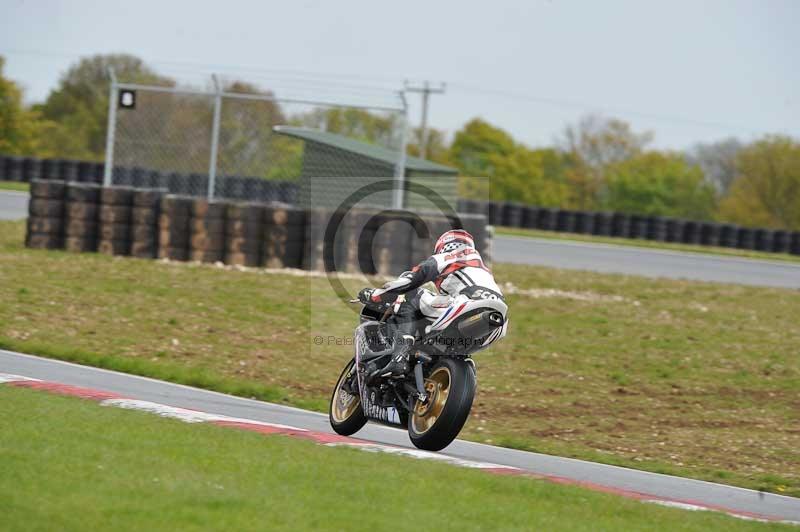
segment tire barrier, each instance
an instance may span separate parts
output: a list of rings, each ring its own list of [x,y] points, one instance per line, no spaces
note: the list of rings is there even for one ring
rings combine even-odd
[[[790,234],[786,231],[780,230],[776,230],[773,234],[772,245],[769,251],[777,253],[785,253],[789,252],[790,248]]]
[[[100,187],[95,184],[73,182],[66,183],[65,222],[65,231],[64,250],[75,252],[97,251],[98,221]]]
[[[683,238],[684,224],[684,220],[672,219],[670,218],[665,220],[666,232],[666,241],[668,242],[681,243]]]
[[[30,187],[29,216],[27,222],[27,227],[25,243],[26,247],[37,249],[59,249],[63,247],[64,229],[64,209],[65,183],[58,181],[47,181],[33,180]]]
[[[458,199],[459,212],[482,214],[486,215],[491,225],[495,225],[601,236],[641,239],[698,245],[751,249],[767,252],[792,253],[793,233],[781,230],[742,228],[732,224],[686,220],[655,216],[633,215],[618,212],[614,213],[578,211],[523,205],[513,202],[485,201],[466,199]],[[743,240],[740,245],[740,232]]]
[[[570,233],[574,232],[574,212],[567,210],[558,210],[556,214],[556,231],[561,232],[566,232]]]
[[[760,251],[764,251],[768,252],[772,251],[773,241],[774,237],[774,233],[772,230],[762,229],[756,229],[754,232],[754,249]]]
[[[156,258],[158,251],[158,220],[160,209],[161,197],[166,194],[166,189],[156,189],[152,190],[134,190],[131,211],[130,236],[130,254],[135,257],[142,258]]]
[[[647,218],[647,224],[646,237],[648,240],[661,241],[666,241],[666,223],[664,218],[657,216],[652,216]]]
[[[191,207],[190,232],[190,259],[194,261],[214,263],[223,261],[225,246],[225,226],[227,205],[221,202],[204,199],[193,199]]]
[[[286,205],[287,206],[268,206],[264,208],[264,227],[262,253],[262,264],[269,268],[300,268],[304,263],[304,249],[306,245],[306,236],[308,232],[306,224],[308,213],[304,210]],[[315,259],[318,261],[323,258],[325,224],[322,224],[312,232],[319,237],[316,242],[315,253]],[[318,213],[317,221],[321,220]],[[325,271],[333,271],[329,269]]]
[[[754,233],[753,229],[749,228],[739,228],[737,231],[737,243],[736,247],[742,249],[753,250],[755,242]]]
[[[647,232],[647,219],[645,216],[637,215],[631,215],[629,219],[628,234],[628,238],[638,239],[642,239],[646,238]]]
[[[24,158],[22,165],[22,181],[30,183],[32,181],[41,179],[41,160],[34,158]]]
[[[0,180],[29,182],[35,179],[102,184],[104,175],[104,164],[100,162],[59,159],[51,159],[25,158],[7,155],[0,155]],[[113,170],[113,184],[119,186],[132,186],[138,188],[166,188],[171,194],[205,196],[207,192],[208,178],[203,174],[163,173],[155,170],[138,167],[127,167],[115,166]],[[296,203],[298,196],[298,183],[291,181],[283,181],[269,180],[257,177],[220,176],[217,180],[215,195],[220,198],[246,201]]]
[[[10,181],[24,181],[23,166],[23,160],[21,157],[11,156],[5,157],[5,163],[3,172],[6,179]]]
[[[630,219],[628,215],[623,213],[613,213],[611,220],[611,236],[618,237],[626,237],[629,233]]]
[[[728,224],[724,224],[720,226],[719,233],[719,245],[723,247],[729,247],[733,248],[737,247],[737,241],[738,227],[734,225]]]
[[[709,222],[700,224],[700,235],[699,244],[706,246],[719,246],[721,226],[718,224]]]
[[[377,225],[373,245],[372,253],[377,274],[387,276],[396,276],[414,266],[412,259],[412,250],[414,227],[412,218],[404,213],[379,214],[375,218]]]
[[[612,230],[612,214],[605,212],[598,212],[593,215],[594,223],[592,234],[599,236],[611,236]]]
[[[556,210],[548,208],[543,208],[538,210],[537,224],[536,228],[542,230],[551,231],[555,230],[556,226]]]
[[[522,227],[525,228],[534,229],[537,227],[539,211],[540,208],[534,207],[524,206],[522,214]]]
[[[92,251],[143,258],[159,258],[184,261],[191,260],[273,268],[301,268],[320,271],[349,271],[370,274],[397,275],[430,255],[438,235],[450,229],[463,228],[472,233],[485,261],[490,264],[491,237],[483,214],[459,214],[451,218],[423,213],[365,210],[353,210],[345,217],[344,212],[319,209],[304,210],[283,204],[221,202],[170,194],[164,189],[137,189],[122,186],[104,187],[91,183],[33,180],[25,245],[32,248]],[[333,256],[325,256],[325,232],[330,222],[337,226],[335,241],[328,243]]]
[[[711,223],[614,213],[575,211],[522,205],[517,203],[464,199],[458,199],[458,212],[485,216],[490,224],[515,227],[606,236],[729,247],[740,247],[740,229],[746,229],[729,224],[716,225]],[[58,159],[42,159],[0,155],[0,180],[30,182],[38,179],[99,184],[103,182],[104,163]],[[298,201],[298,183],[289,181],[275,181],[260,178],[222,175],[217,180],[215,194],[220,201],[238,200],[258,203],[279,202],[292,205]],[[117,167],[113,169],[115,185],[131,186],[138,189],[153,188],[165,189],[171,195],[206,195],[208,179],[204,174],[167,173],[140,167]],[[767,252],[792,252],[793,233],[762,229],[760,240],[744,231],[744,249],[758,249]],[[255,252],[249,250],[247,259],[237,255],[236,263],[253,264]],[[223,255],[241,253],[225,248]],[[147,250],[149,246],[144,242],[142,249]],[[150,251],[142,251],[146,257]],[[355,263],[351,258],[351,270]]]
[[[790,253],[797,255],[800,255],[800,231],[791,233],[790,246]]]
[[[523,206],[517,203],[505,203],[501,209],[501,225],[509,227],[521,227],[523,219]]]
[[[573,213],[574,223],[573,229],[575,233],[582,234],[593,234],[595,217],[594,213],[579,211]]]
[[[261,265],[261,247],[263,235],[263,228],[265,209],[259,204],[232,204],[227,204],[225,233],[226,237],[224,262],[227,264],[253,267]]]
[[[131,229],[134,188],[114,186],[112,187],[103,187],[100,191],[100,204],[98,218],[99,222],[98,233],[98,251],[110,255],[129,255],[131,246]]]
[[[682,240],[679,241],[686,244],[699,244],[700,240],[700,226],[697,222],[691,221],[685,221],[683,224],[683,229]]]
[[[169,194],[161,197],[158,224],[159,229],[158,238],[158,258],[183,261],[189,260],[190,221],[193,197],[181,196]]]

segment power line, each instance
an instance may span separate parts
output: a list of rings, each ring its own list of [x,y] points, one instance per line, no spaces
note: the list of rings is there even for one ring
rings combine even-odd
[[[186,69],[205,69],[209,71],[249,74],[261,74],[263,78],[281,82],[290,81],[309,84],[309,90],[313,90],[313,86],[325,86],[329,89],[338,82],[341,89],[353,91],[363,95],[368,91],[392,90],[387,84],[397,87],[400,83],[400,78],[380,77],[372,77],[350,74],[316,72],[293,69],[266,69],[252,66],[209,64],[164,60],[149,60],[149,64],[164,65]],[[603,105],[534,95],[527,92],[490,88],[457,81],[448,83],[448,87],[457,91],[503,97],[511,100],[522,101],[559,108],[571,109],[615,115],[625,115],[659,122],[694,126],[742,133],[755,134],[760,133],[751,127],[648,112],[632,109],[610,107]],[[11,54],[73,58],[85,57],[92,54],[26,49],[5,49],[0,53]],[[444,86],[424,92],[427,81],[422,82],[420,86],[410,88],[406,82],[408,92],[419,92],[423,94],[423,143],[422,150],[426,149],[427,139],[427,102],[429,94],[443,92]],[[373,85],[342,85],[336,80],[371,82]]]
[[[741,132],[758,133],[751,128],[739,125],[735,125],[716,122],[697,120],[690,118],[659,114],[629,109],[608,107],[591,103],[571,101],[533,95],[526,93],[481,87],[460,83],[450,83],[449,87],[459,90],[481,94],[499,96],[520,101],[524,101],[556,107],[599,112],[611,115],[615,114],[632,116],[662,122],[679,124]]]
[[[438,87],[431,87],[430,82],[425,80],[422,86],[415,87],[411,85],[406,81],[405,84],[405,90],[408,92],[416,92],[422,95],[421,137],[420,144],[420,157],[424,159],[427,154],[428,131],[427,126],[429,98],[430,94],[443,94],[445,91],[445,84],[441,83]]]

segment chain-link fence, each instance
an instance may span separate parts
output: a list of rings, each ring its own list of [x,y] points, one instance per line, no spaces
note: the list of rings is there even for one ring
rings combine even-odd
[[[393,95],[394,101],[383,107],[280,97],[245,83],[214,78],[208,89],[132,84],[115,79],[112,72],[105,178],[105,184],[164,187],[174,193],[222,198],[293,203],[309,203],[311,186],[338,192],[360,189],[369,179],[404,177],[407,118],[405,101],[401,93]],[[402,181],[397,179],[398,189],[378,199],[385,207],[402,205]],[[327,197],[318,193],[314,197]]]

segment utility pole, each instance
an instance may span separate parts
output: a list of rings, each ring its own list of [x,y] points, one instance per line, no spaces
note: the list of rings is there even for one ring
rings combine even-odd
[[[416,92],[422,94],[422,106],[421,129],[420,152],[420,157],[424,159],[427,155],[428,132],[427,128],[427,124],[429,97],[432,94],[443,94],[446,87],[444,83],[440,83],[438,87],[432,87],[429,81],[425,81],[422,86],[414,87],[405,82],[405,90],[409,92]]]

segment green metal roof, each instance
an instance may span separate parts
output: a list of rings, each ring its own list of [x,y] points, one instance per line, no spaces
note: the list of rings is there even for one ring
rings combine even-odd
[[[360,141],[337,134],[309,128],[286,126],[274,126],[273,130],[277,133],[307,141],[315,142],[374,159],[393,166],[397,159],[397,152],[380,146]],[[458,173],[457,169],[412,156],[406,156],[406,171],[444,173],[454,175]]]

